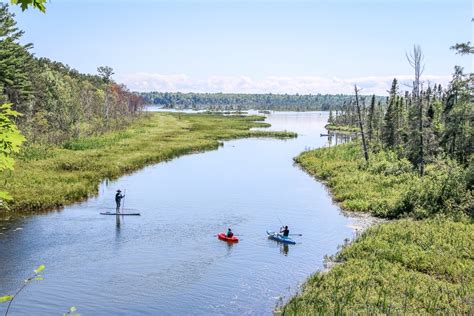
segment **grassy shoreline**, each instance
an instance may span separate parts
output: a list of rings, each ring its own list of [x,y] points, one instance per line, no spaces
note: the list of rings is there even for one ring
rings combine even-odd
[[[356,126],[339,125],[333,124],[328,124],[324,127],[329,131],[333,131],[341,133],[356,133],[360,131],[360,129]]]
[[[372,157],[370,167],[365,165],[358,144],[351,143],[330,148],[318,149],[302,153],[294,159],[302,168],[328,185],[334,198],[344,210],[370,213],[380,217],[396,219],[370,228],[349,244],[344,246],[333,258],[336,263],[332,269],[326,272],[317,272],[307,280],[300,294],[292,298],[282,309],[283,315],[354,314],[469,314],[474,312],[474,226],[472,218],[466,210],[452,205],[472,202],[466,192],[459,189],[467,202],[454,195],[445,198],[450,201],[438,209],[426,202],[440,195],[437,184],[449,183],[441,188],[451,188],[449,180],[442,177],[443,173],[441,164],[430,166],[427,175],[422,181],[404,161],[385,153],[380,153]],[[419,191],[428,192],[428,197],[421,197],[413,193]],[[459,181],[455,171],[446,175]],[[415,202],[407,206],[408,197]]]
[[[142,117],[122,131],[108,133],[100,136],[75,140],[67,143],[60,147],[46,147],[36,146],[28,148],[17,157],[15,169],[12,173],[1,175],[0,180],[6,184],[4,189],[12,195],[13,201],[9,202],[9,211],[0,212],[8,215],[51,210],[72,203],[82,201],[97,193],[99,183],[105,179],[112,179],[137,170],[147,165],[162,162],[183,155],[208,150],[217,149],[224,140],[249,137],[270,137],[285,138],[296,137],[296,133],[288,132],[254,131],[249,129],[257,127],[269,127],[268,123],[261,122],[265,118],[260,116],[229,116],[202,114],[165,113],[145,113]]]

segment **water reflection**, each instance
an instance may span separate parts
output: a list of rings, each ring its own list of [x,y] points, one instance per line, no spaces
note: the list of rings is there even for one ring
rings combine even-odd
[[[289,251],[289,245],[284,243],[283,243],[280,248],[280,252],[284,255],[287,256]]]
[[[338,145],[339,144],[343,144],[352,140],[356,138],[357,136],[356,134],[342,133],[333,132],[328,134],[328,145],[329,147]]]

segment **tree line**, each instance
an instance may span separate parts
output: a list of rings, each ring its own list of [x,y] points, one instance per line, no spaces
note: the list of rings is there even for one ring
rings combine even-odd
[[[138,95],[129,91],[125,86],[118,84],[112,80],[113,70],[109,67],[99,67],[97,75],[83,74],[65,64],[44,58],[37,58],[30,52],[32,44],[21,45],[20,40],[24,32],[17,27],[14,17],[6,4],[0,4],[0,104],[10,104],[9,109],[22,114],[9,117],[18,127],[29,143],[50,143],[59,144],[71,139],[99,133],[122,126],[132,120],[143,107],[143,99]],[[42,1],[34,1],[34,3],[41,5]]]
[[[408,159],[419,171],[420,175],[424,175],[424,166],[440,157],[449,157],[467,166],[472,159],[474,139],[472,124],[474,118],[473,105],[473,85],[472,75],[464,73],[463,68],[456,66],[451,80],[448,87],[444,88],[439,84],[423,84],[420,77],[423,69],[423,56],[420,48],[416,46],[408,58],[415,71],[415,78],[411,87],[411,91],[401,91],[398,80],[394,78],[388,96],[385,100],[377,100],[375,96],[367,98],[357,96],[357,86],[355,90],[356,97],[330,113],[328,129],[349,128],[356,129],[362,134],[362,142],[367,144],[365,151],[393,150],[402,158]]]
[[[228,110],[243,110],[247,109],[270,110],[283,110],[300,111],[321,110],[325,111],[336,108],[345,102],[349,102],[352,96],[341,94],[329,95],[331,94],[315,94],[303,95],[297,94],[293,95],[285,94],[249,94],[227,93],[207,93],[155,92],[145,92],[140,94],[145,100],[149,104],[157,105],[166,108],[191,109]],[[377,100],[383,97],[376,97]]]

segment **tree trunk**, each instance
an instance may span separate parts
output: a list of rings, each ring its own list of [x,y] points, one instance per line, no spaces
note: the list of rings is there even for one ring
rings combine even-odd
[[[359,125],[361,133],[362,141],[363,145],[364,155],[366,162],[368,163],[369,160],[367,148],[365,137],[363,129],[362,119],[361,117],[361,113],[358,96],[358,90],[356,84],[354,88],[355,90],[356,102],[356,106],[357,108]]]

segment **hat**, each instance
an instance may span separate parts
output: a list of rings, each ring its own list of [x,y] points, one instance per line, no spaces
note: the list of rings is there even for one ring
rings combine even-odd
[[[117,192],[121,192],[120,188],[119,190],[118,188]]]

